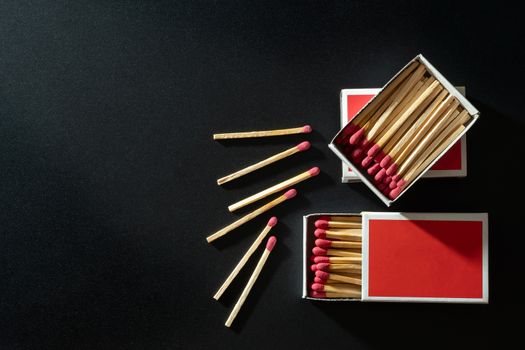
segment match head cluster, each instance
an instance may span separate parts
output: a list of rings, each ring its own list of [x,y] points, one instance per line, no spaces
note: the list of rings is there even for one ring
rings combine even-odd
[[[311,262],[310,268],[311,272],[309,279],[310,283],[310,297],[317,298],[349,298],[360,299],[361,291],[362,257],[361,241],[362,236],[361,229],[361,216],[326,216],[318,217],[312,228],[314,235],[311,239],[315,245],[312,249]]]
[[[404,70],[381,91],[346,127],[335,142],[352,163],[362,169],[362,173],[369,177],[374,186],[388,198],[392,200],[396,198],[437,158],[460,136],[472,118],[454,95],[449,92],[430,72],[423,63],[416,60]]]

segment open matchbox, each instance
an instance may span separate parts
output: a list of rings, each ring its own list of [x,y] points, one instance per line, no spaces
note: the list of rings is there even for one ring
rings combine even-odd
[[[303,216],[303,286],[302,297],[309,300],[340,301],[422,302],[441,303],[488,303],[489,291],[488,271],[489,267],[488,252],[488,213],[405,213],[383,212],[362,212],[361,214],[339,213],[319,213]],[[313,280],[314,274],[309,267],[311,263],[309,258],[315,245],[314,224],[317,219],[326,216],[361,216],[362,228],[362,281],[360,298],[316,298],[309,296],[309,290]]]
[[[373,176],[369,175],[365,170],[356,164],[351,158],[346,155],[345,149],[347,145],[348,136],[351,132],[353,125],[349,122],[337,133],[328,146],[350,169],[358,178],[362,181],[388,206],[398,199],[430,169],[462,138],[479,117],[479,111],[427,60],[420,54],[413,59],[404,67],[373,97],[356,113],[353,119],[358,118],[361,114],[370,113],[368,106],[373,104],[374,100],[378,98],[383,98],[382,93],[389,88],[389,85],[415,62],[418,62],[424,66],[426,73],[432,77],[459,103],[459,107],[466,111],[470,117],[462,132],[452,139],[443,150],[428,163],[417,175],[401,188],[401,192],[397,193],[394,197],[388,196],[375,185]]]
[[[445,153],[421,178],[467,177],[467,153],[466,149],[467,145],[466,139],[466,135],[463,135],[460,140]],[[382,90],[379,88],[361,88],[357,89],[345,89],[341,90],[340,101],[340,124],[342,128],[375,96]],[[342,161],[342,183],[346,183],[361,182],[360,178]],[[463,85],[455,87],[464,97],[466,89]]]

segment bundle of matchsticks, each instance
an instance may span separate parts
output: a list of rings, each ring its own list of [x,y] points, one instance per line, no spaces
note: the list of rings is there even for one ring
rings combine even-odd
[[[315,246],[312,250],[310,270],[313,272],[310,296],[316,298],[348,298],[361,299],[362,269],[362,229],[360,216],[321,216],[315,223]]]
[[[336,142],[351,162],[362,168],[370,177],[376,188],[391,200],[397,198],[424,170],[458,138],[472,119],[468,112],[460,103],[429,71],[419,60],[415,60],[395,78],[347,125]]]

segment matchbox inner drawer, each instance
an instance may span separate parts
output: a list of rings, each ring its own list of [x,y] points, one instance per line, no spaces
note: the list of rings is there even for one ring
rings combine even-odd
[[[316,213],[303,216],[303,286],[302,297],[306,299],[326,301],[359,301],[457,303],[488,303],[488,213],[410,213],[364,212],[359,214],[345,213]],[[315,221],[325,216],[362,216],[362,260],[361,267],[362,281],[360,298],[315,298],[310,296],[310,289],[316,275],[310,270],[312,250],[315,246]]]
[[[445,154],[470,128],[479,116],[479,111],[421,55],[418,55],[394,76],[355,116],[352,120],[336,134],[328,146],[388,207],[399,198]],[[418,72],[419,66],[424,67],[423,76],[413,80],[416,85],[408,84],[405,89],[403,84]],[[462,111],[466,111],[467,121],[453,127]],[[351,137],[361,130],[362,136],[356,144],[351,144]],[[436,100],[446,103],[438,98],[445,99],[447,103],[438,112],[439,103],[432,109]],[[420,142],[426,135],[430,135],[427,142]],[[429,118],[435,113],[437,118]],[[404,79],[400,79],[410,71]],[[425,124],[424,120],[432,120]],[[441,92],[447,93],[442,97]],[[391,160],[386,161],[387,155]],[[367,121],[359,125],[362,120]]]

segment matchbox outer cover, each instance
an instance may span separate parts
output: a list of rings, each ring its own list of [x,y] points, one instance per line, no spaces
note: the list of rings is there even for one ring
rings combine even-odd
[[[391,213],[363,212],[363,275],[362,300],[367,301],[488,303],[488,215],[484,213],[477,214],[429,213]]]
[[[422,177],[427,178],[456,177],[465,177],[467,173],[466,135],[462,135],[464,136],[438,160],[430,170],[425,173]],[[340,124],[342,129],[381,89],[379,88],[369,88],[365,89],[345,89],[341,90],[340,107]],[[342,183],[361,182],[360,178],[342,161]],[[456,87],[461,94],[465,97],[465,86]]]
[[[410,188],[446,153],[454,146],[461,137],[466,134],[479,117],[479,112],[447,79],[420,54],[410,61],[398,72],[390,79],[380,92],[384,89],[404,70],[413,62],[418,60],[425,65],[427,69],[443,86],[446,90],[458,100],[460,105],[468,112],[472,119],[466,126],[462,133],[457,136],[456,139],[451,142],[448,147],[441,152],[420,174],[407,185],[395,199],[391,199],[387,197],[372,184],[371,180],[363,172],[363,170],[353,164],[345,155],[337,141],[348,132],[347,126],[343,127],[334,137],[330,143],[329,148],[346,164],[351,168],[352,172],[356,174],[370,189],[373,192],[388,206],[400,198]],[[356,117],[363,112],[374,98],[373,98],[354,116]]]

